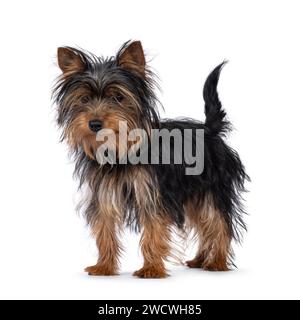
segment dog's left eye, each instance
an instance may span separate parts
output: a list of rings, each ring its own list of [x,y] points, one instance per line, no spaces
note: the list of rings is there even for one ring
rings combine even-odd
[[[121,93],[117,93],[114,97],[118,102],[121,102],[124,98],[124,97]]]
[[[83,96],[82,98],[81,96],[80,102],[84,104],[88,103],[90,99],[89,96]]]

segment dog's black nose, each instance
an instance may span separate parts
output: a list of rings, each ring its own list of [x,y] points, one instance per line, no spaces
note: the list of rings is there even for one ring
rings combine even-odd
[[[90,130],[94,132],[98,132],[102,127],[102,122],[100,120],[94,119],[96,120],[90,120],[89,122],[89,126]]]

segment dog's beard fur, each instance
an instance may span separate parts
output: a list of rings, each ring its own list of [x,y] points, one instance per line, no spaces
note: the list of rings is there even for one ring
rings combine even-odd
[[[241,202],[241,194],[244,190],[244,180],[248,179],[237,153],[225,144],[222,137],[229,128],[229,124],[225,119],[225,111],[221,108],[216,89],[222,64],[217,67],[209,76],[204,87],[204,93],[206,120],[204,124],[194,120],[161,120],[156,107],[158,102],[154,93],[155,77],[146,66],[144,55],[140,42],[124,43],[115,57],[105,59],[77,49],[67,47],[58,49],[58,62],[63,74],[58,80],[54,93],[58,109],[58,123],[62,130],[62,140],[66,140],[75,159],[75,173],[79,178],[81,186],[85,184],[90,191],[90,196],[83,207],[87,220],[91,227],[99,250],[99,259],[96,265],[86,269],[91,274],[116,274],[118,269],[118,259],[121,249],[119,238],[119,232],[124,224],[143,231],[141,243],[145,266],[134,274],[141,277],[163,277],[167,275],[163,262],[171,255],[171,229],[175,226],[181,230],[191,225],[199,240],[199,248],[195,259],[188,262],[189,267],[200,267],[210,270],[227,270],[232,264],[233,255],[230,244],[232,238],[240,240],[241,230],[246,228],[241,216],[244,212]],[[116,147],[118,158],[122,157],[124,146],[119,145],[119,123],[125,120],[127,124],[127,133],[134,129],[146,130],[147,138],[151,137],[150,131],[154,128],[177,129],[203,129],[205,134],[204,171],[201,175],[185,176],[186,163],[179,165],[128,164],[100,165],[96,160],[96,152],[102,142],[96,140],[96,134],[90,130],[88,123],[94,119],[100,119],[103,129],[111,129],[116,137],[116,142],[111,148]],[[177,150],[171,150],[173,155]]]

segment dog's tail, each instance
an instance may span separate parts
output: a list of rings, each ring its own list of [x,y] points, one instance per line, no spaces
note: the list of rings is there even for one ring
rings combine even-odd
[[[220,64],[210,73],[205,82],[203,90],[203,96],[205,103],[205,111],[206,119],[205,124],[213,134],[225,134],[230,128],[230,123],[225,119],[226,113],[222,106],[218,96],[217,87],[218,82],[220,74],[222,68],[227,62],[225,61]]]

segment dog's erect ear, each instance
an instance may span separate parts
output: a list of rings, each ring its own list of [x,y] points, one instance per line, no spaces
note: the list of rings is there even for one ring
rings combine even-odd
[[[143,76],[145,75],[145,67],[146,63],[144,53],[141,42],[139,41],[135,41],[131,43],[120,53],[120,54],[118,58],[118,65],[123,68],[137,73]]]
[[[80,55],[75,49],[64,47],[59,47],[57,51],[57,54],[58,64],[63,73],[72,73],[83,72],[85,68],[85,64]]]

